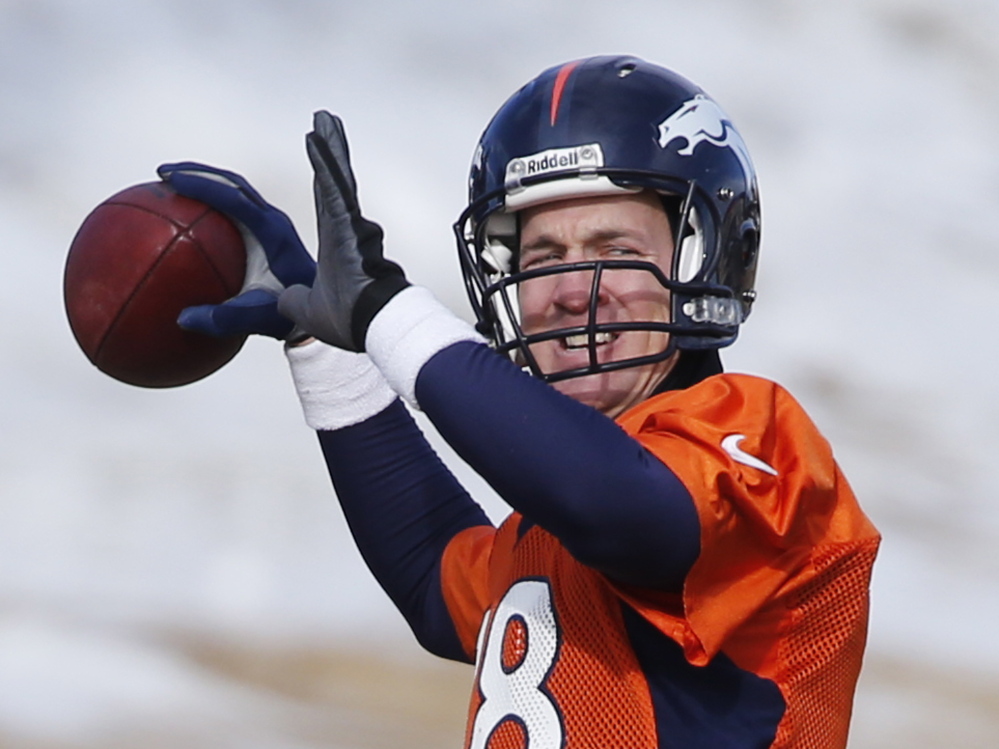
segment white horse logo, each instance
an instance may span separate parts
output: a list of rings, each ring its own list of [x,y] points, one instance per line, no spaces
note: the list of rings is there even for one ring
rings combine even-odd
[[[727,116],[717,103],[703,95],[699,94],[686,102],[676,111],[659,124],[659,146],[664,149],[675,140],[683,139],[687,144],[676,152],[680,155],[689,157],[700,143],[707,142],[718,147],[727,147],[732,149],[748,174],[752,171],[747,147]]]

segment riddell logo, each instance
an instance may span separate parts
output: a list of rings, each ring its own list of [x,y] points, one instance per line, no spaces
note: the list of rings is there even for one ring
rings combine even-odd
[[[529,159],[525,161],[526,173],[528,175],[560,169],[572,168],[579,165],[579,155],[574,151],[567,154],[561,154],[553,153],[545,156],[540,159]]]
[[[523,178],[557,171],[599,167],[603,165],[602,151],[598,143],[567,148],[553,149],[514,159],[509,162],[506,169],[506,184],[517,183]]]

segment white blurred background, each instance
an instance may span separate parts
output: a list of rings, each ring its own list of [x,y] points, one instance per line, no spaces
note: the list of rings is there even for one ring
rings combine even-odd
[[[875,571],[869,653],[857,700],[851,747],[992,747],[999,732],[999,556],[990,552],[999,540],[999,386],[995,326],[999,272],[999,0],[613,0],[508,0],[502,3],[308,0],[0,0],[0,643],[0,746],[15,749],[85,749],[116,746],[258,748],[458,746],[469,674],[424,656],[363,568],[334,501],[314,435],[304,426],[279,344],[253,339],[229,366],[201,383],[169,391],[147,391],[115,383],[88,364],[69,331],[61,301],[62,263],[75,230],[93,206],[125,186],[154,179],[158,163],[192,158],[239,171],[294,218],[309,247],[314,246],[310,171],[302,143],[314,110],[327,107],[345,118],[365,212],[386,227],[388,254],[458,311],[467,314],[450,228],[464,204],[466,172],[477,137],[499,103],[545,67],[600,52],[636,54],[680,71],[710,91],[738,124],[754,155],[764,198],[764,242],[757,307],[738,344],[724,355],[728,368],[770,376],[795,392],[830,439],[856,491],[886,539]],[[455,467],[498,519],[504,510],[465,469]]]

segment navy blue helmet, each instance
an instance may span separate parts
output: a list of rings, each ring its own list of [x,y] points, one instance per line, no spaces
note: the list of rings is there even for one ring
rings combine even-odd
[[[760,207],[755,172],[743,140],[723,111],[703,90],[670,70],[633,57],[601,56],[549,68],[510,97],[492,119],[480,139],[471,167],[468,206],[455,225],[463,275],[480,331],[536,375],[550,381],[660,361],[677,351],[719,348],[733,343],[756,295],[753,289],[760,236]],[[599,260],[524,272],[517,269],[519,234],[518,210],[575,197],[625,194],[650,189],[660,195],[675,234],[673,266],[668,278],[657,266],[625,260]],[[520,327],[515,288],[528,277],[586,269],[594,274],[589,319],[585,325],[527,336]],[[601,274],[617,268],[639,268],[653,272],[670,293],[672,309],[667,322],[600,324],[595,310]],[[670,333],[668,346],[655,355],[600,364],[594,350],[598,332],[620,333],[628,329],[659,330]],[[589,333],[590,366],[559,373],[540,372],[528,347],[538,340]]]

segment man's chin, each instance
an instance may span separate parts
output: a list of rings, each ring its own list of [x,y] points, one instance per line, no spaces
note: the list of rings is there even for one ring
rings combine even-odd
[[[662,381],[675,364],[676,354],[668,360],[654,364],[571,378],[552,383],[557,390],[579,402],[592,407],[613,418],[647,398]]]
[[[602,373],[577,377],[552,383],[558,391],[579,402],[592,407],[605,414],[613,416],[624,410],[622,403],[629,397],[630,389],[622,387],[620,383],[616,383],[614,379],[620,379],[621,372],[615,373]]]

